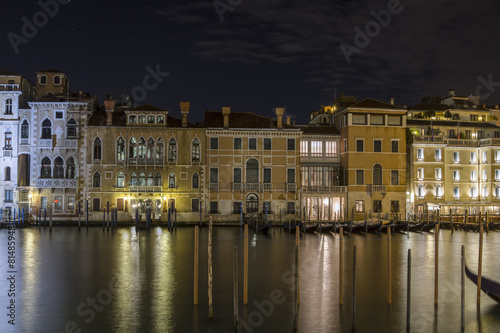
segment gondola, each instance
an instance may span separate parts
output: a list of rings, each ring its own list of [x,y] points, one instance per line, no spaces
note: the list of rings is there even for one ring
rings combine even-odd
[[[421,222],[423,223],[412,223],[410,224],[408,229],[410,230],[408,231],[419,232],[420,232],[422,228],[425,224],[425,223]]]
[[[427,232],[433,229],[434,229],[435,225],[435,223],[431,223],[429,224],[425,224],[421,227],[420,231],[423,232]]]
[[[393,228],[393,232],[402,232],[407,230],[408,226],[408,222],[397,222],[399,223],[395,223],[392,228]]]
[[[481,279],[481,290],[483,291],[489,296],[497,302],[500,303],[500,283],[498,282],[482,276]],[[465,273],[470,280],[475,284],[477,285],[478,279],[478,278],[477,274],[474,274],[465,264]]]
[[[303,224],[301,227],[302,232],[307,233],[313,233],[318,229],[318,225],[316,224]]]
[[[359,233],[364,231],[365,230],[365,226],[363,222],[363,224],[357,224],[350,222],[349,223],[347,227],[347,228],[350,233]]]
[[[366,226],[366,232],[377,232],[382,227],[383,223],[381,220],[379,223],[377,223],[369,225]]]
[[[283,223],[283,229],[287,231],[295,231],[296,226],[298,226],[300,228],[302,225],[303,224],[299,221],[295,221],[297,222],[291,222],[290,224],[287,222]]]
[[[266,224],[259,224],[258,228],[258,232],[262,233],[263,234],[267,234],[269,232],[270,228],[270,224],[268,223]]]
[[[328,233],[335,230],[335,225],[333,224],[319,224],[318,230],[317,231],[321,233]]]
[[[396,224],[395,223],[391,221],[392,222],[390,222],[386,224],[382,224],[379,228],[378,230],[377,228],[377,232],[386,232],[387,228],[391,228],[391,232],[395,231],[392,228],[394,228]]]

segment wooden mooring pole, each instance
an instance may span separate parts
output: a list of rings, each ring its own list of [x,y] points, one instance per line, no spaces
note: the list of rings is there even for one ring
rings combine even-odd
[[[299,268],[300,262],[300,228],[297,224],[295,228],[296,236],[296,245],[298,250],[296,262],[297,266],[297,274],[298,278],[297,283],[297,296],[296,301],[297,299],[297,304],[300,304],[300,272]]]
[[[465,328],[465,249],[464,245],[462,245],[461,250],[461,324],[462,332]]]
[[[392,262],[391,241],[391,227],[387,227],[388,245],[388,295],[388,304],[392,304]]]
[[[406,326],[407,332],[410,332],[411,311],[411,249],[408,249],[407,270],[407,317]]]
[[[480,301],[481,291],[482,271],[482,267],[483,237],[483,225],[480,225],[479,230],[480,235],[479,236],[479,250],[478,267],[477,288],[477,302],[479,305]]]
[[[198,280],[199,272],[198,274],[199,260],[199,228],[196,224],[194,231],[194,305],[198,305]]]
[[[343,227],[340,227],[339,232],[340,241],[339,244],[339,304],[342,305],[343,303]]]
[[[213,227],[212,222],[212,218],[210,215],[209,220],[209,224],[208,245],[208,291],[209,319],[212,319],[213,315],[213,297],[212,290],[213,284],[212,277],[213,279],[212,270],[212,229]]]
[[[436,309],[437,309],[438,303],[438,279],[439,259],[439,225],[436,225],[435,230],[435,269],[434,290],[434,304]]]
[[[248,304],[248,224],[245,224],[244,227],[244,288],[243,292],[244,296],[244,305]]]
[[[236,331],[238,328],[238,263],[237,246],[233,246],[233,298],[234,327]]]
[[[353,271],[352,292],[352,331],[355,331],[355,327],[356,307],[356,246],[354,246],[353,249]]]

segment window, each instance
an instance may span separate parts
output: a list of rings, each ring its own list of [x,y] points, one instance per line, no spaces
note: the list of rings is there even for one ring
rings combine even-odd
[[[382,166],[378,163],[373,166],[373,185],[382,185]]]
[[[473,164],[477,163],[477,157],[476,152],[471,152],[470,155],[470,163]]]
[[[94,140],[93,147],[93,160],[95,160],[100,161],[102,157],[102,142],[100,138],[98,137],[97,136]]]
[[[363,152],[364,144],[364,140],[360,139],[356,140],[356,151],[359,152]]]
[[[60,196],[56,196],[54,202],[54,210],[60,210],[58,211],[62,210],[62,197]]]
[[[4,202],[7,203],[13,203],[13,191],[11,190],[5,190],[4,195]]]
[[[194,198],[193,200],[192,198],[192,212],[199,212],[200,204],[200,203],[199,199]]]
[[[382,201],[378,200],[374,200],[373,203],[373,211],[374,213],[378,213],[382,212]]]
[[[146,116],[144,115],[140,115],[138,118],[138,123],[142,124],[146,123]]]
[[[160,115],[156,116],[156,122],[159,124],[164,124],[164,119],[165,119],[163,115]]]
[[[70,137],[76,137],[77,135],[77,126],[76,121],[72,118],[68,120],[67,125],[67,136]]]
[[[417,168],[417,179],[422,180],[423,180],[424,176],[424,169],[422,168]]]
[[[271,150],[272,148],[272,142],[271,138],[264,138],[264,142],[263,140],[264,146],[264,150]]]
[[[308,146],[309,142],[307,141],[301,141],[300,144],[300,156],[307,157],[308,155]]]
[[[51,178],[51,161],[48,157],[44,157],[42,160],[41,165],[42,163],[41,169],[40,178]]]
[[[210,149],[218,149],[218,138],[210,138]]]
[[[482,179],[483,181],[487,181],[488,179],[488,173],[486,169],[484,171],[483,169],[482,175]]]
[[[356,200],[355,203],[355,212],[358,213],[364,213],[365,209],[364,208],[364,200]]]
[[[177,144],[176,140],[172,137],[169,141],[168,154],[168,161],[171,162],[175,162],[177,158]]]
[[[6,181],[10,181],[11,179],[11,168],[9,167],[5,167],[4,172],[4,180]]]
[[[264,168],[264,183],[271,183],[271,179],[272,169],[268,168]]]
[[[155,176],[154,182],[154,186],[162,186],[162,177],[160,172],[157,172],[157,174]]]
[[[246,183],[258,183],[259,181],[259,164],[257,160],[255,159],[249,159],[246,164]]]
[[[26,119],[24,119],[21,125],[21,139],[25,139],[29,138],[29,125]]]
[[[287,150],[290,151],[294,151],[295,149],[295,139],[287,139]]]
[[[435,196],[436,198],[440,198],[442,195],[442,191],[441,186],[436,186],[435,189]]]
[[[58,119],[63,119],[63,111],[55,111],[55,118]]]
[[[287,169],[287,183],[291,184],[294,183],[295,183],[295,169]]]
[[[460,180],[460,171],[458,170],[454,170],[453,173],[453,181],[455,182],[459,182]]]
[[[47,205],[48,201],[46,196],[42,196],[44,197],[41,197],[41,207],[42,209],[46,209],[47,207]]]
[[[173,172],[169,174],[169,188],[175,188],[175,175]]]
[[[192,188],[195,189],[199,188],[199,177],[198,173],[195,172],[192,177]]]
[[[137,140],[133,137],[132,137],[129,142],[129,158],[137,158]]]
[[[12,150],[12,133],[9,128],[7,130],[4,135],[5,139],[5,143],[4,150]]]
[[[146,185],[149,186],[154,186],[154,182],[153,173],[151,172],[149,172],[147,176]]]
[[[155,122],[155,116],[153,115],[148,115],[147,118],[147,123],[150,124],[154,124]]]
[[[477,180],[477,171],[475,170],[471,170],[470,179],[471,182],[476,182]]]
[[[92,210],[95,211],[99,212],[100,210],[100,198],[93,198],[92,201]]]
[[[119,172],[117,176],[117,187],[120,188],[124,188],[125,186],[125,177],[123,173],[121,172]]]
[[[356,185],[364,185],[364,170],[356,170]]]
[[[234,202],[233,203],[233,214],[241,214],[242,210],[241,209],[241,202],[236,201]]]
[[[195,138],[192,142],[192,162],[200,162],[200,142],[198,138]]]
[[[211,201],[210,204],[210,212],[208,213],[213,214],[217,214],[218,212],[218,202],[214,201]]]
[[[336,157],[338,154],[337,142],[335,141],[326,141],[325,144],[325,157]]]
[[[47,76],[45,75],[41,75],[40,78],[40,84],[42,85],[46,85],[47,83]]]
[[[321,141],[312,141],[310,142],[311,146],[310,155],[312,157],[322,157],[323,153],[323,142]]]
[[[241,183],[241,168],[234,168],[233,171],[233,182],[239,184],[237,183]]]
[[[146,154],[146,158],[151,159],[155,157],[155,142],[153,138],[151,137],[150,137],[147,142]]]
[[[500,169],[496,169],[495,172],[495,179],[496,181],[500,181]]]
[[[441,180],[442,178],[442,169],[440,168],[436,168],[435,171],[435,179],[437,180]]]
[[[117,141],[117,161],[124,161],[125,157],[125,141],[121,136]]]
[[[156,159],[160,160],[161,161],[157,161],[156,164],[160,163],[161,164],[163,163],[164,153],[164,142],[162,138],[161,137],[157,139],[156,146],[156,156],[155,154]]]
[[[213,184],[217,184],[219,180],[218,177],[218,168],[210,168],[210,183]]]
[[[398,115],[389,115],[388,118],[388,125],[391,126],[401,126],[402,124],[402,117]]]
[[[60,85],[61,83],[61,77],[57,75],[53,78],[54,85]]]
[[[399,185],[399,171],[397,170],[391,170],[391,185]]]
[[[495,196],[496,198],[500,198],[500,187],[498,186],[496,187],[495,188]]]
[[[53,178],[59,179],[64,178],[64,162],[63,160],[60,156],[56,158],[54,162],[54,169]]]
[[[67,210],[75,210],[75,197],[73,196],[68,196],[67,206]]]
[[[255,138],[249,138],[248,141],[249,148],[247,149],[252,150],[256,150],[257,148],[257,139]]]
[[[97,171],[96,171],[93,176],[93,187],[96,188],[100,187],[101,185],[101,176],[99,172]]]
[[[295,214],[295,203],[293,202],[287,202],[287,214]]]
[[[482,192],[481,196],[484,198],[487,198],[487,187],[485,184],[482,188]]]
[[[69,179],[76,179],[76,165],[75,160],[73,157],[69,157],[66,163],[66,178]]]
[[[138,184],[138,180],[137,175],[136,173],[132,173],[131,178],[131,180],[130,185],[133,186],[137,186]]]
[[[41,139],[51,139],[51,122],[49,119],[45,119],[42,123],[42,128]]]
[[[343,147],[344,145],[344,152],[347,152],[348,147],[347,140],[348,139],[344,139],[343,143],[344,143]]]
[[[242,149],[242,139],[240,138],[234,138],[233,143],[234,150],[238,150]]]
[[[382,141],[380,140],[374,140],[374,152],[381,152],[382,150]]]
[[[129,123],[133,124],[137,123],[137,116],[135,115],[129,115]]]
[[[483,163],[487,163],[487,151],[483,151],[482,154],[482,161]]]
[[[424,152],[423,148],[417,148],[417,160],[422,161],[424,158]]]
[[[471,189],[470,194],[471,192],[471,198],[477,198],[477,188],[474,186],[472,186]]]
[[[5,102],[5,110],[4,114],[7,115],[12,115],[13,113],[12,103],[12,99],[8,98]]]
[[[370,118],[370,124],[373,125],[384,125],[385,123],[385,116],[383,115],[371,115]]]
[[[366,114],[353,114],[352,117],[352,124],[359,125],[367,125]]]
[[[391,151],[394,153],[398,153],[399,151],[399,141],[395,140],[391,140]]]
[[[146,154],[146,142],[144,138],[142,137],[140,137],[138,141],[138,145],[137,156],[139,158],[145,158]]]
[[[453,152],[453,162],[457,163],[460,162],[460,156],[458,151],[454,151],[456,152]]]
[[[400,211],[399,205],[399,201],[391,201],[391,211],[392,213],[396,213]]]
[[[499,162],[500,160],[500,150],[496,150],[495,153],[495,162]]]
[[[435,159],[436,161],[440,161],[442,160],[441,149],[435,149]]]

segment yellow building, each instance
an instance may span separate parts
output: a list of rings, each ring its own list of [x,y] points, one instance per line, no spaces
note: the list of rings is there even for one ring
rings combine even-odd
[[[284,219],[293,218],[299,213],[299,171],[300,163],[299,148],[300,130],[290,124],[289,118],[283,123],[283,108],[275,108],[277,120],[247,112],[231,112],[230,107],[223,107],[221,112],[206,111],[205,116],[206,140],[206,180],[207,194],[205,208],[215,221],[238,221],[242,212],[245,219],[257,218],[264,220],[267,206],[268,219],[272,213],[274,219],[280,216]]]
[[[348,188],[346,207],[346,215],[347,219],[363,220],[365,216],[380,213],[386,218],[391,218],[391,214],[400,214],[396,217],[404,220],[406,212],[405,204],[406,196],[406,110],[391,103],[387,103],[367,98],[344,107],[336,113],[336,124],[340,131],[341,141],[340,155],[343,172],[343,182]]]
[[[154,220],[167,221],[169,210],[176,211],[177,221],[197,221],[199,217],[200,202],[202,202],[204,178],[203,168],[205,135],[203,129],[187,121],[190,102],[180,102],[182,119],[169,116],[167,111],[151,105],[145,105],[134,108],[119,107],[114,105],[114,101],[107,100],[103,111],[95,112],[90,120],[86,135],[88,144],[87,151],[86,198],[89,202],[92,220],[102,220],[103,216],[102,211],[109,205],[110,209],[118,208],[118,220],[130,220],[135,218],[136,210],[141,218],[145,218],[146,211],[150,209]]]

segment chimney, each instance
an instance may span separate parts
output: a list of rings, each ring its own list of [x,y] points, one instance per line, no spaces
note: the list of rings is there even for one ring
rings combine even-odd
[[[275,111],[277,119],[277,128],[280,129],[282,128],[282,120],[284,112],[284,108],[275,108]]]
[[[110,99],[111,100],[106,100],[104,101],[107,118],[106,123],[107,126],[111,126],[112,124],[112,115],[114,111],[115,103],[115,101]]]
[[[187,119],[190,107],[190,102],[180,102],[180,106],[182,117],[182,127],[187,127]]]
[[[230,107],[222,107],[223,119],[223,126],[224,128],[228,128],[229,127],[229,123]]]
[[[290,116],[286,116],[286,123],[287,125],[291,125],[290,119],[291,120]]]
[[[448,92],[448,96],[455,96],[455,89],[450,89]]]
[[[499,105],[495,105],[495,109],[499,110],[497,109],[499,109]]]
[[[390,104],[393,105],[395,104],[395,98],[390,98]]]

